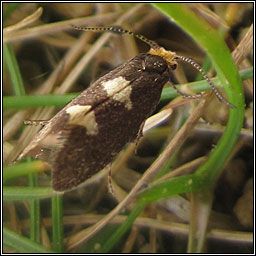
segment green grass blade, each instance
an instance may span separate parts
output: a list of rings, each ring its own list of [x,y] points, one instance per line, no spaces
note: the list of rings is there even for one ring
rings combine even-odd
[[[78,93],[74,94],[73,92],[72,94],[62,95],[26,95],[18,97],[16,96],[4,96],[3,99],[3,108],[6,109],[16,109],[32,107],[51,106],[62,107],[68,103],[70,101],[76,96],[78,95]]]
[[[22,253],[45,253],[43,254],[57,253],[55,252],[47,249],[38,244],[23,236],[18,234],[15,232],[5,227],[3,227],[3,243],[6,245],[11,247],[15,249],[19,252]]]
[[[202,187],[202,180],[198,177],[194,175],[183,175],[185,176],[176,177],[166,181],[162,182],[151,187],[142,192],[139,196],[140,200],[146,201],[149,202],[169,197],[176,194],[191,192],[196,190],[200,190]]]
[[[57,193],[53,191],[52,188],[38,188],[40,187],[34,188],[26,187],[4,186],[3,189],[3,200],[6,201],[18,201],[23,200],[40,199],[49,198],[56,194]]]
[[[10,74],[10,77],[12,81],[13,90],[15,95],[20,96],[25,94],[25,90],[22,77],[20,71],[19,66],[17,61],[13,50],[11,45],[5,44],[3,46],[3,51],[5,60]]]
[[[3,168],[3,179],[4,183],[8,180],[16,178],[20,176],[22,176],[37,172],[41,172],[49,170],[49,165],[44,162],[37,160],[29,162],[18,163],[14,165],[10,165]]]
[[[25,95],[17,97],[18,96],[3,96],[3,109],[18,109],[23,108],[34,107],[51,106],[62,107],[72,100],[75,97],[80,93],[70,93],[72,94],[58,95]],[[211,90],[210,85],[204,80],[200,80],[202,81],[190,82],[189,85],[190,89],[195,92],[200,92],[204,91]],[[164,88],[161,96],[161,100],[170,99],[174,98],[178,96],[177,92],[171,87],[166,87],[168,88]],[[253,68],[250,68],[239,71],[239,74],[242,80],[246,80],[252,78],[253,78]],[[224,88],[220,81],[218,77],[216,77],[211,79],[215,85],[219,88]],[[177,85],[178,88],[185,85],[185,84],[181,85]]]
[[[32,199],[29,201],[30,207],[30,239],[35,242],[39,243],[40,242],[41,232],[40,213],[40,200],[38,199]],[[31,173],[29,176],[29,184],[31,188],[37,187],[38,183],[37,176],[35,173]]]
[[[201,81],[191,82],[187,84],[179,85],[177,85],[177,88],[187,85],[188,85],[191,90],[196,93],[198,93],[204,91],[210,90],[212,89],[208,83],[204,80],[199,80]],[[161,100],[169,100],[178,96],[177,92],[171,87],[166,87],[168,88],[164,88],[161,96]],[[241,70],[239,73],[240,76],[242,80],[246,80],[252,78],[253,78],[253,68],[247,68],[249,69]],[[215,78],[211,78],[212,82],[216,85],[217,88],[223,88],[223,84],[222,86],[220,79],[217,77],[213,77]]]
[[[53,249],[59,253],[62,253],[64,248],[63,241],[64,241],[63,238],[63,211],[62,196],[60,195],[54,195],[52,199],[52,241]]]

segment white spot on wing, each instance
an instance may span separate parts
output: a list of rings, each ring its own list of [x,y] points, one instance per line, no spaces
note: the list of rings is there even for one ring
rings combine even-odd
[[[66,109],[66,111],[70,116],[68,122],[68,124],[80,125],[85,127],[88,135],[97,135],[98,133],[98,124],[97,124],[94,111],[89,111],[91,108],[91,106],[87,105],[83,106],[79,105],[75,105]]]
[[[116,78],[102,83],[103,88],[106,90],[108,96],[112,96],[114,95],[126,87],[130,82],[125,79],[121,76]]]
[[[110,97],[112,96],[114,100],[124,103],[126,108],[129,110],[132,108],[132,103],[130,98],[131,90],[132,92],[132,88],[131,86],[127,86],[131,83],[128,81],[121,76],[116,78],[102,83],[103,88],[106,90],[108,96]]]
[[[87,130],[87,134],[90,135],[97,135],[98,133],[98,124],[97,124],[94,111],[92,111],[88,113],[84,119],[85,120],[81,120],[81,125],[84,125],[85,126]]]
[[[117,92],[114,96],[113,94],[113,99],[117,101],[122,102],[124,103],[126,108],[129,110],[132,108],[132,103],[130,98],[131,90],[132,92],[132,88],[133,87],[129,86],[127,87],[118,93]]]
[[[91,106],[89,105],[82,106],[80,105],[76,105],[72,106],[66,109],[66,114],[67,112],[70,116],[70,120],[73,119],[78,119],[80,117],[84,116],[91,108]]]

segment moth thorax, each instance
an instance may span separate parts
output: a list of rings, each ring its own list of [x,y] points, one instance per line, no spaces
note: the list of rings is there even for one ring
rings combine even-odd
[[[159,56],[163,58],[167,63],[169,67],[170,68],[174,70],[177,66],[177,63],[175,57],[176,59],[176,53],[174,52],[165,50],[163,47],[160,47],[156,48],[151,48],[149,52],[150,54]]]

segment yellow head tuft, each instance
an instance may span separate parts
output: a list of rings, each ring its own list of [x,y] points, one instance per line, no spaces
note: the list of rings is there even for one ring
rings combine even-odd
[[[149,51],[150,54],[159,56],[163,58],[167,63],[170,68],[175,69],[177,65],[176,57],[176,53],[174,52],[165,50],[163,47],[159,47],[157,48],[151,48]]]

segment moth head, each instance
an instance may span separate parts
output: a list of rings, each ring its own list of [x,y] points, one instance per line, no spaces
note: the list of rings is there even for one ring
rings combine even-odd
[[[156,48],[151,48],[149,52],[150,54],[159,56],[163,58],[165,60],[168,65],[168,67],[174,70],[177,68],[176,53],[174,52],[165,50],[163,47],[158,47]]]

